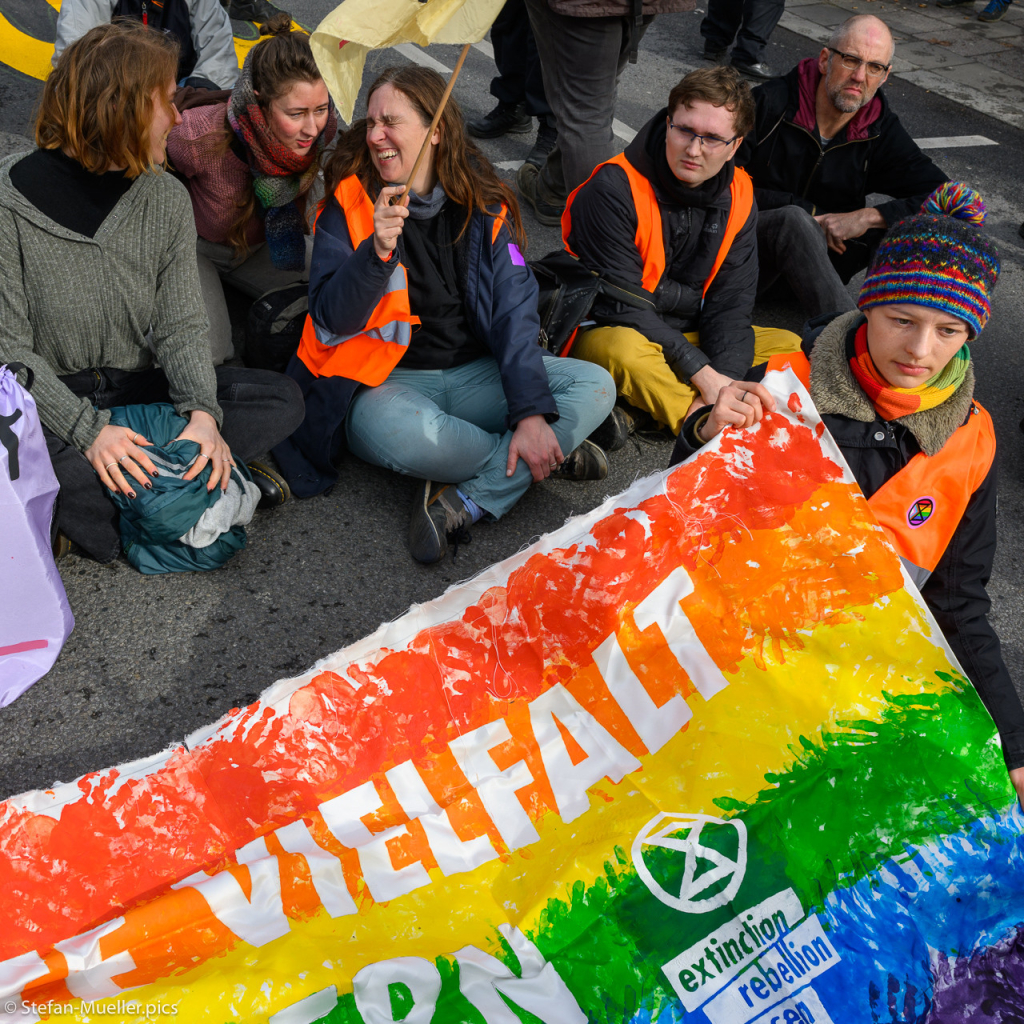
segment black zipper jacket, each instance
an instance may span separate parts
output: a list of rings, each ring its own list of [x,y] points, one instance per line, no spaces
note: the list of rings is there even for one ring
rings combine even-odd
[[[746,136],[735,161],[753,177],[757,204],[762,211],[797,204],[812,214],[855,211],[866,207],[869,193],[893,197],[877,207],[887,225],[918,212],[928,195],[948,177],[923,153],[893,113],[881,88],[824,150],[816,129],[815,95],[820,75],[815,57],[798,63],[787,75],[754,88],[756,115],[754,130]]]
[[[702,304],[702,287],[714,264],[732,205],[729,191],[735,166],[730,160],[717,175],[696,188],[688,188],[675,179],[664,156],[667,109],[662,109],[647,123],[624,151],[628,161],[653,184],[661,213],[667,269],[653,295],[657,311],[640,310],[602,298],[590,313],[597,324],[628,326],[662,347],[667,362],[683,381],[707,365],[734,379],[741,378],[754,360],[754,339],[751,322],[758,272],[756,245],[756,206],[737,235]],[[602,166],[577,194],[571,206],[572,230],[566,243],[586,266],[642,291],[643,259],[635,243],[638,219],[628,180],[621,167]],[[693,347],[682,335],[689,330],[700,332],[700,348]]]
[[[990,471],[973,494],[949,544],[920,591],[946,639],[998,727],[1008,770],[1024,766],[1024,711],[1001,653],[999,640],[987,618],[991,603],[986,591],[996,550],[997,461],[993,461]],[[842,415],[822,414],[822,420],[837,444],[867,499],[921,451],[917,439],[905,423],[880,419],[864,422]],[[678,438],[670,464],[682,462],[703,445],[694,430],[708,412],[703,408],[688,418]],[[834,314],[814,319],[805,328],[802,350],[810,357],[816,341]],[[846,336],[847,359],[854,355],[854,337],[863,317],[856,317]],[[766,373],[765,364],[749,370],[746,380],[761,381]]]

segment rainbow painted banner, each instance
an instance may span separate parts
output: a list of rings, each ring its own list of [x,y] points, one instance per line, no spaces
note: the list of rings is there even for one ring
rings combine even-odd
[[[645,480],[479,577],[422,606],[161,755],[0,804],[0,1021],[85,1020],[389,1024],[648,1022],[793,1024],[1024,1021],[1024,821],[1013,799],[992,722],[961,672],[797,380],[787,371],[766,378],[784,409],[751,430],[728,432],[683,466]]]

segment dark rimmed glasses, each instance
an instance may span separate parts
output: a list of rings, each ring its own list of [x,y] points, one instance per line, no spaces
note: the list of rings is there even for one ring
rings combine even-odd
[[[701,146],[711,151],[717,150],[733,142],[741,136],[726,139],[713,135],[700,135],[685,127],[676,125],[669,120],[668,128],[677,132],[687,147],[695,140],[699,140]]]
[[[878,62],[866,61],[855,55],[843,52],[831,47],[826,48],[838,57],[843,67],[850,71],[857,71],[861,66],[865,66],[866,73],[873,78],[881,77],[890,70],[892,64],[883,64]]]

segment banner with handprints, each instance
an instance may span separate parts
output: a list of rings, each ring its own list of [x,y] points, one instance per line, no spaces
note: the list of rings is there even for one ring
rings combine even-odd
[[[698,1024],[867,1024],[878,1021],[1004,1022],[1024,1020],[1024,839],[992,722],[956,663],[796,378],[787,371],[767,376],[782,410],[748,431],[728,431],[687,464],[643,481],[470,582],[454,588],[159,755],[6,801],[0,816],[0,1019],[244,1021],[481,1024],[683,1021]]]

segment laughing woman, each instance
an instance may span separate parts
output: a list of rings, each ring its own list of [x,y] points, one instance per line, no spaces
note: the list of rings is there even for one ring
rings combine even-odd
[[[999,729],[1006,764],[1018,795],[1024,799],[1024,710],[1003,660],[998,639],[986,616],[991,603],[986,592],[996,547],[996,441],[990,416],[974,399],[974,371],[967,342],[975,342],[990,316],[990,295],[999,275],[999,259],[989,240],[973,226],[984,221],[984,205],[979,194],[958,183],[946,183],[927,201],[923,213],[894,224],[880,245],[864,281],[856,311],[811,322],[800,354],[776,358],[750,372],[748,380],[757,380],[776,365],[790,365],[808,383],[811,397],[869,502]],[[776,406],[763,386],[752,391],[724,388],[710,413],[704,409],[687,420],[672,458],[681,461],[728,425],[748,425]],[[931,515],[919,522],[908,512],[921,495],[935,495]]]
[[[320,169],[320,159],[337,132],[337,118],[305,32],[292,30],[289,16],[280,13],[261,27],[262,40],[249,51],[229,102],[191,108],[182,113],[182,122],[169,134],[167,150],[172,167],[183,177],[191,197],[198,236],[197,253],[204,300],[210,321],[210,345],[215,364],[232,355],[231,327],[221,281],[225,281],[254,299],[271,289],[308,279],[307,201]]]
[[[410,176],[444,91],[445,81],[433,70],[409,66],[383,72],[369,89],[367,116],[342,137],[326,171],[328,200],[317,221],[310,281],[310,317],[290,370],[307,396],[307,419],[288,444],[274,451],[297,495],[317,493],[337,479],[332,463],[344,445],[363,460],[426,481],[418,490],[409,531],[412,557],[427,564],[445,556],[449,536],[485,516],[496,520],[514,505],[531,483],[552,475],[578,480],[602,478],[608,470],[603,451],[585,439],[610,413],[616,392],[609,373],[593,364],[545,356],[538,345],[537,283],[517,247],[523,236],[517,201],[467,136],[455,101],[447,104],[405,201],[392,205]]]

